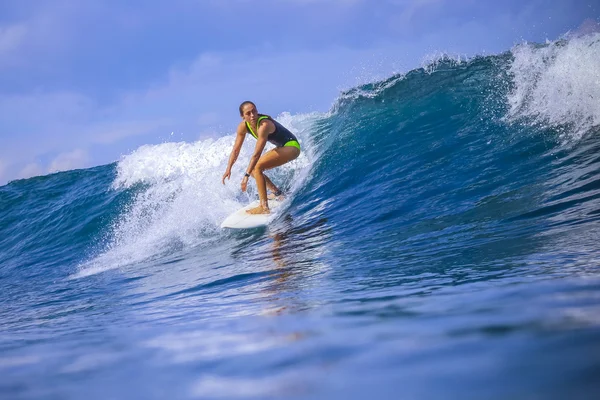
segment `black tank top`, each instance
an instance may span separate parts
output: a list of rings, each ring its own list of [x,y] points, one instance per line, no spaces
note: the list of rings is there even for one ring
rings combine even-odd
[[[277,147],[283,147],[287,142],[292,141],[297,141],[297,138],[289,130],[269,116],[261,114],[258,114],[257,126],[259,126],[261,121],[266,119],[271,121],[275,126],[275,130],[273,133],[269,134],[267,140],[271,143]],[[253,131],[248,122],[246,122],[247,132],[251,134],[255,139],[259,139],[254,131]]]

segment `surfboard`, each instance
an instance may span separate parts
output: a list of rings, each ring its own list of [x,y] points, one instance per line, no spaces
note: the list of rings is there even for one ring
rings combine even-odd
[[[248,214],[246,211],[252,208],[259,206],[260,202],[256,200],[231,214],[221,223],[221,228],[242,229],[247,229],[256,228],[268,225],[268,224],[274,217],[281,204],[281,202],[277,200],[270,200],[268,201],[271,214]]]

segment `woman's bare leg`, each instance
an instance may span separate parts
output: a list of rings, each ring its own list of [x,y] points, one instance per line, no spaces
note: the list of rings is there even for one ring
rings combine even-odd
[[[267,186],[267,179],[264,174],[264,171],[280,166],[297,158],[301,151],[295,147],[278,147],[264,154],[259,160],[252,173],[252,174],[256,181],[260,202],[260,206],[249,210],[246,212],[253,214],[264,214],[269,213],[267,194],[266,192]]]

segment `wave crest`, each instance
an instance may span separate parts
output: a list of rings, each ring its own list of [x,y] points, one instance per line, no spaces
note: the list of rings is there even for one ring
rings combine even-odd
[[[600,126],[600,32],[592,34],[548,43],[544,45],[522,44],[512,49],[513,60],[509,70],[514,86],[508,97],[509,110],[508,117],[513,120],[525,118],[543,126],[559,128],[564,139],[572,138],[578,139],[595,127]]]

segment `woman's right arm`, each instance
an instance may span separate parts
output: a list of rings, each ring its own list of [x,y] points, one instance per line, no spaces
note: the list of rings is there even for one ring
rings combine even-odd
[[[222,179],[222,183],[225,184],[225,178],[230,179],[231,173],[231,169],[233,165],[236,161],[246,136],[246,126],[243,121],[238,125],[236,139],[231,153],[229,159],[227,168],[224,174]]]

